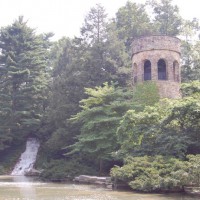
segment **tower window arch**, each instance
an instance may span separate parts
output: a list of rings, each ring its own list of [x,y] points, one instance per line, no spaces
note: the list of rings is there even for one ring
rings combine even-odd
[[[134,83],[137,83],[137,80],[138,76],[137,78],[138,68],[136,63],[134,63],[133,66],[133,79]]]
[[[176,61],[174,61],[173,64],[173,77],[174,81],[180,82],[179,81],[179,63]]]
[[[151,80],[151,62],[149,60],[145,60],[144,65],[144,80],[146,81],[147,80]]]
[[[164,59],[161,59],[159,60],[157,66],[158,64],[158,80],[167,80],[167,76],[166,65],[166,61],[165,63]]]

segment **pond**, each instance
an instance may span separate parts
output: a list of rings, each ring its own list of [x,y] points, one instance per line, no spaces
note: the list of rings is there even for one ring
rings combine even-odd
[[[131,192],[123,191],[117,191],[107,190],[107,189],[92,185],[66,184],[68,183],[47,183],[39,181],[39,180],[28,177],[22,176],[0,176],[0,200],[199,200],[199,197],[195,197],[178,194],[143,194]]]

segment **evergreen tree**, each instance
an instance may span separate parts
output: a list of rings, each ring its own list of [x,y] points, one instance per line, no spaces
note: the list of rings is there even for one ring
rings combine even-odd
[[[175,36],[179,35],[181,31],[182,23],[182,19],[180,15],[179,14],[179,10],[177,6],[172,5],[172,0],[162,0],[158,1],[154,0],[151,0],[146,3],[148,4],[153,8],[153,12],[155,16],[154,23],[157,33],[164,35]]]
[[[116,82],[121,86],[125,86],[130,85],[131,79],[130,81],[131,69],[131,60],[129,55],[126,51],[126,47],[123,41],[118,38],[118,31],[116,25],[117,24],[113,21],[108,24],[107,29],[107,39],[105,44],[106,46],[105,56],[106,64],[106,71],[110,73],[111,79]]]
[[[96,43],[98,44],[104,41],[106,36],[106,24],[108,23],[107,20],[107,15],[105,11],[104,7],[99,4],[98,3],[95,7],[91,8],[90,12],[89,12],[84,21],[84,24],[82,28],[81,29],[81,34],[86,41],[92,45]]]
[[[0,122],[1,120],[0,135],[1,138],[8,138],[1,145],[3,150],[8,145],[8,141],[11,143],[12,139],[19,140],[23,138],[24,136],[32,134],[39,128],[42,116],[45,110],[45,103],[46,99],[45,90],[47,89],[48,81],[47,67],[48,61],[48,57],[47,50],[50,44],[48,40],[51,34],[43,35],[36,35],[33,29],[27,26],[27,22],[24,21],[23,17],[19,17],[12,25],[1,28],[0,33],[0,48],[1,52],[0,59],[0,101],[1,105],[0,110]]]
[[[82,48],[76,46],[77,41],[66,38],[62,38],[52,46],[50,54],[51,59],[52,73],[52,78],[49,87],[50,87],[49,104],[44,121],[43,125],[40,131],[44,142],[43,149],[45,151],[46,157],[54,158],[54,156],[58,157],[62,157],[62,153],[61,149],[67,144],[72,143],[73,139],[76,134],[74,130],[70,129],[69,125],[66,120],[71,116],[79,111],[79,102],[83,96],[83,88],[86,83],[87,85],[87,77],[82,70],[83,62],[83,56],[85,51],[82,51]]]
[[[118,32],[119,39],[123,41],[125,44],[127,51],[129,51],[131,47],[132,40],[135,38],[152,33],[152,27],[153,27],[150,22],[149,16],[148,16],[144,5],[140,4],[133,3],[129,1],[128,1],[125,6],[121,7],[116,14],[116,17],[115,21]]]
[[[104,9],[101,5],[97,4],[94,8],[92,8],[88,14],[85,19],[85,23],[81,29],[81,34],[82,32],[81,38],[88,46],[87,50],[88,50],[87,60],[86,64],[87,70],[90,75],[89,80],[91,85],[88,87],[100,85],[107,81],[117,81],[121,84],[126,84],[123,79],[123,75],[127,74],[127,67],[131,66],[129,60],[128,56],[125,51],[125,47],[123,43],[118,38],[117,28],[115,24],[111,20],[111,22],[108,21],[107,16]]]
[[[84,67],[88,74],[88,79],[90,86],[88,87],[93,87],[99,85],[100,85],[104,82],[109,80],[110,78],[110,73],[115,73],[116,69],[112,67],[108,68],[106,60],[106,52],[107,48],[106,44],[107,36],[107,14],[105,13],[105,9],[100,5],[98,3],[95,7],[91,8],[91,9],[85,19],[85,23],[81,29],[81,38],[83,43],[87,44],[87,46],[88,46],[86,50],[88,54],[87,54],[85,58],[86,62],[85,61]]]

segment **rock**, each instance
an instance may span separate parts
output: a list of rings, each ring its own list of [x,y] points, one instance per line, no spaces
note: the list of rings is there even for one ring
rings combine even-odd
[[[94,184],[101,185],[105,185],[105,182],[99,181],[95,181]]]
[[[106,184],[106,188],[112,190],[113,189],[113,185],[112,184],[108,184],[107,186]]]
[[[200,187],[190,186],[184,186],[184,191],[188,194],[192,195],[196,195],[200,196]]]
[[[42,171],[40,170],[32,169],[28,171],[25,171],[25,176],[39,176],[40,175]]]
[[[104,186],[110,185],[112,186],[111,178],[109,177],[103,177],[91,176],[85,175],[81,175],[77,177],[75,177],[73,181],[81,183],[92,184],[94,184]]]

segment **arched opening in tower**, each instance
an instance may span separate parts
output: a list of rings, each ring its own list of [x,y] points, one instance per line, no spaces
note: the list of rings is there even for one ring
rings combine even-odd
[[[158,62],[158,80],[166,80],[167,79],[166,64],[164,60],[162,59],[161,58]]]
[[[138,69],[137,68],[137,64],[135,62],[133,65],[133,79],[134,83],[137,83],[137,77],[138,79],[137,75],[137,71]]]
[[[174,61],[173,64],[173,77],[174,81],[179,82],[179,63],[176,61]]]
[[[151,62],[148,60],[147,59],[144,63],[144,81],[149,80],[151,80]]]

